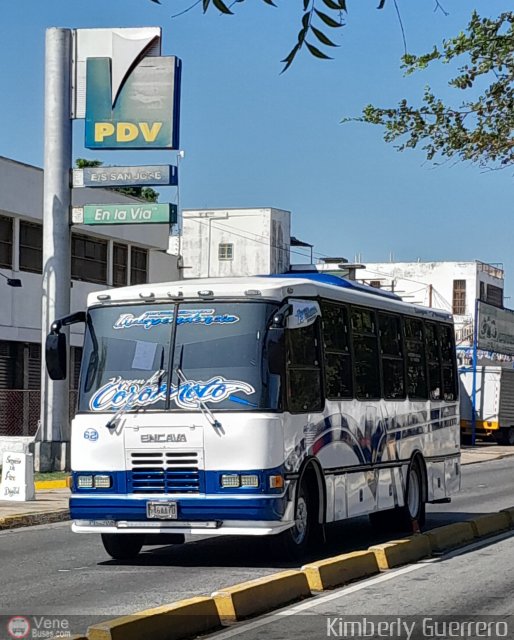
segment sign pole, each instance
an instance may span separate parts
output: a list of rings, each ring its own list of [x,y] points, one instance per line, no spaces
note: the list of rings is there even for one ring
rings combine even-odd
[[[476,408],[477,374],[477,359],[478,319],[478,297],[475,301],[474,320],[473,343],[473,352],[472,359],[473,363],[472,376],[472,399],[471,432],[471,442],[472,446],[475,446],[476,434]]]
[[[44,350],[45,340],[53,321],[70,313],[71,252],[70,247],[70,205],[71,199],[70,176],[72,152],[71,89],[72,31],[68,29],[52,28],[46,31],[45,86],[45,130],[44,163],[42,315],[41,400],[41,429],[42,439],[39,463],[40,471],[64,467],[66,460],[61,459],[61,442],[69,440],[69,381],[51,381],[47,374]]]

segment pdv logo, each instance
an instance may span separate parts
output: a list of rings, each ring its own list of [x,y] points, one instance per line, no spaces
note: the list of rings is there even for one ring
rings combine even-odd
[[[84,433],[84,439],[94,442],[94,441],[98,440],[99,435],[97,430],[92,428],[88,428]]]
[[[16,639],[21,639],[25,638],[29,635],[30,631],[30,624],[27,618],[23,616],[14,616],[9,619],[7,626],[7,630],[10,637]]]
[[[145,57],[134,61],[134,66],[130,67],[117,93],[113,94],[113,83],[110,58],[87,58],[87,64],[85,147],[93,149],[179,149],[180,76],[181,64],[177,57]]]

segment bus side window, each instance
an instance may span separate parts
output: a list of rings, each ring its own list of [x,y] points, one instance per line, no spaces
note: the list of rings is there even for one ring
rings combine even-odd
[[[354,356],[355,380],[356,387],[355,394],[358,399],[375,399],[381,397],[378,345],[378,337],[374,310],[352,307],[351,315]]]
[[[442,399],[442,386],[441,363],[441,358],[439,342],[439,332],[436,324],[432,322],[425,322],[425,329],[426,351],[428,367],[428,386],[430,399],[434,400],[438,400]]]
[[[441,349],[441,353],[443,380],[443,399],[446,401],[453,401],[458,399],[458,389],[456,367],[456,357],[454,331],[452,326],[440,324],[439,329]]]
[[[322,397],[321,372],[319,349],[319,320],[314,323],[304,327],[287,330],[287,383],[288,409],[292,412],[301,412],[320,411],[324,404]]]
[[[405,384],[404,361],[402,346],[400,317],[391,314],[379,313],[378,316],[379,326],[380,346],[382,361],[382,365],[384,392],[385,399],[398,399],[405,398],[406,394]]]
[[[324,351],[324,361],[325,389],[327,398],[334,399],[351,398],[353,394],[351,359],[349,345],[348,311],[345,306],[328,302],[321,305],[322,317],[322,336]]]
[[[404,321],[405,337],[405,344],[407,363],[407,392],[410,398],[428,400],[425,360],[425,348],[423,330],[423,321],[413,318],[405,317]]]

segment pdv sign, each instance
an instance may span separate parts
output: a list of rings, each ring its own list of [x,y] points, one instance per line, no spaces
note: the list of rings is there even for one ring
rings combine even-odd
[[[129,72],[113,101],[111,66],[111,58],[87,58],[85,146],[91,149],[179,149],[180,82],[181,62],[177,57],[145,57]]]

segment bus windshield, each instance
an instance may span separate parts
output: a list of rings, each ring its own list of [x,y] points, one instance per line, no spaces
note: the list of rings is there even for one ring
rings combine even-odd
[[[204,302],[200,303],[127,305],[91,308],[88,313],[80,380],[78,412],[104,412],[160,410],[198,410],[201,401],[213,409],[234,411],[262,409],[275,410],[280,408],[281,386],[280,375],[271,373],[267,363],[268,351],[283,341],[282,331],[269,328],[278,305],[265,302]]]

